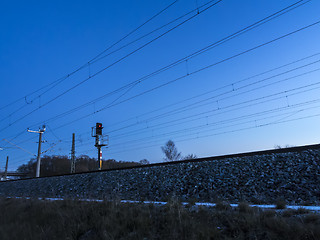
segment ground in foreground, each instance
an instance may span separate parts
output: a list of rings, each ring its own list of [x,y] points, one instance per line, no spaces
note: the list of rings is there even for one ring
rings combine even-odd
[[[100,202],[86,202],[73,200],[51,201],[32,199],[0,199],[0,235],[2,240],[11,239],[74,239],[84,240],[99,239],[320,239],[320,215],[303,209],[295,210],[264,210],[249,207],[246,203],[240,204],[238,208],[234,209],[225,204],[217,204],[216,208],[198,207],[191,204],[183,207],[178,201],[171,201],[166,205],[120,203],[120,201]]]

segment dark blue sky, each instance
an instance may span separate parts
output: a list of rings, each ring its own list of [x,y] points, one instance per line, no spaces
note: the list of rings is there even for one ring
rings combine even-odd
[[[70,155],[72,133],[76,133],[76,155],[86,154],[95,158],[94,139],[90,136],[91,128],[97,122],[103,122],[104,133],[109,135],[109,149],[103,149],[103,158],[127,161],[138,161],[145,158],[152,162],[162,161],[163,155],[160,148],[167,140],[172,139],[184,156],[193,153],[200,157],[272,148],[276,145],[301,145],[318,143],[320,104],[319,96],[320,24],[304,28],[319,21],[320,1],[234,0],[213,1],[205,0],[149,1],[11,1],[1,2],[0,75],[1,105],[0,134],[1,138],[0,169],[4,166],[6,156],[10,155],[10,170],[27,161],[37,152],[37,134],[27,133],[27,128],[36,130],[43,124],[48,125],[44,137],[43,151],[50,149],[46,154],[53,155]],[[91,61],[96,56],[157,14],[163,12],[105,52],[95,61]],[[256,27],[233,38],[227,37],[249,26]],[[191,58],[186,57],[215,43],[214,47]],[[181,59],[185,59],[170,68],[165,67]],[[164,70],[147,78],[143,77],[164,68]],[[261,19],[263,24],[256,26]]]

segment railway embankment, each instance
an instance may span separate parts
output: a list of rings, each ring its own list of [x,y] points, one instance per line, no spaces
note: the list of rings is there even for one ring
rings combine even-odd
[[[247,153],[214,157],[170,163],[163,163],[123,169],[106,170],[98,172],[83,173],[68,175],[0,182],[0,196],[7,197],[42,197],[77,198],[110,199],[117,198],[131,200],[165,201],[173,197],[186,201],[214,202],[218,200],[224,200],[236,203],[242,201],[253,203],[273,204],[277,199],[284,199],[289,204],[303,204],[320,205],[320,144],[307,146]]]

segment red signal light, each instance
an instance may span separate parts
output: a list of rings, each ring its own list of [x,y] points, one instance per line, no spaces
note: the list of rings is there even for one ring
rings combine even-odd
[[[102,131],[103,127],[102,128],[102,123],[96,123],[96,135],[102,135]]]

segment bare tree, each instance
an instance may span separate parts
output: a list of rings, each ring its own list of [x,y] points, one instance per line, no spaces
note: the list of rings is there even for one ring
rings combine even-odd
[[[164,161],[177,161],[181,159],[182,157],[181,153],[179,152],[178,151],[176,147],[174,142],[171,140],[170,140],[164,145],[166,146],[161,147],[161,149],[165,155]]]
[[[295,147],[292,145],[286,144],[286,145],[282,147],[281,145],[275,145],[274,148],[277,149],[281,149]]]
[[[194,154],[189,154],[182,159],[185,160],[195,159],[198,157]]]
[[[147,159],[143,159],[139,161],[139,164],[146,165],[151,163],[147,160]]]

